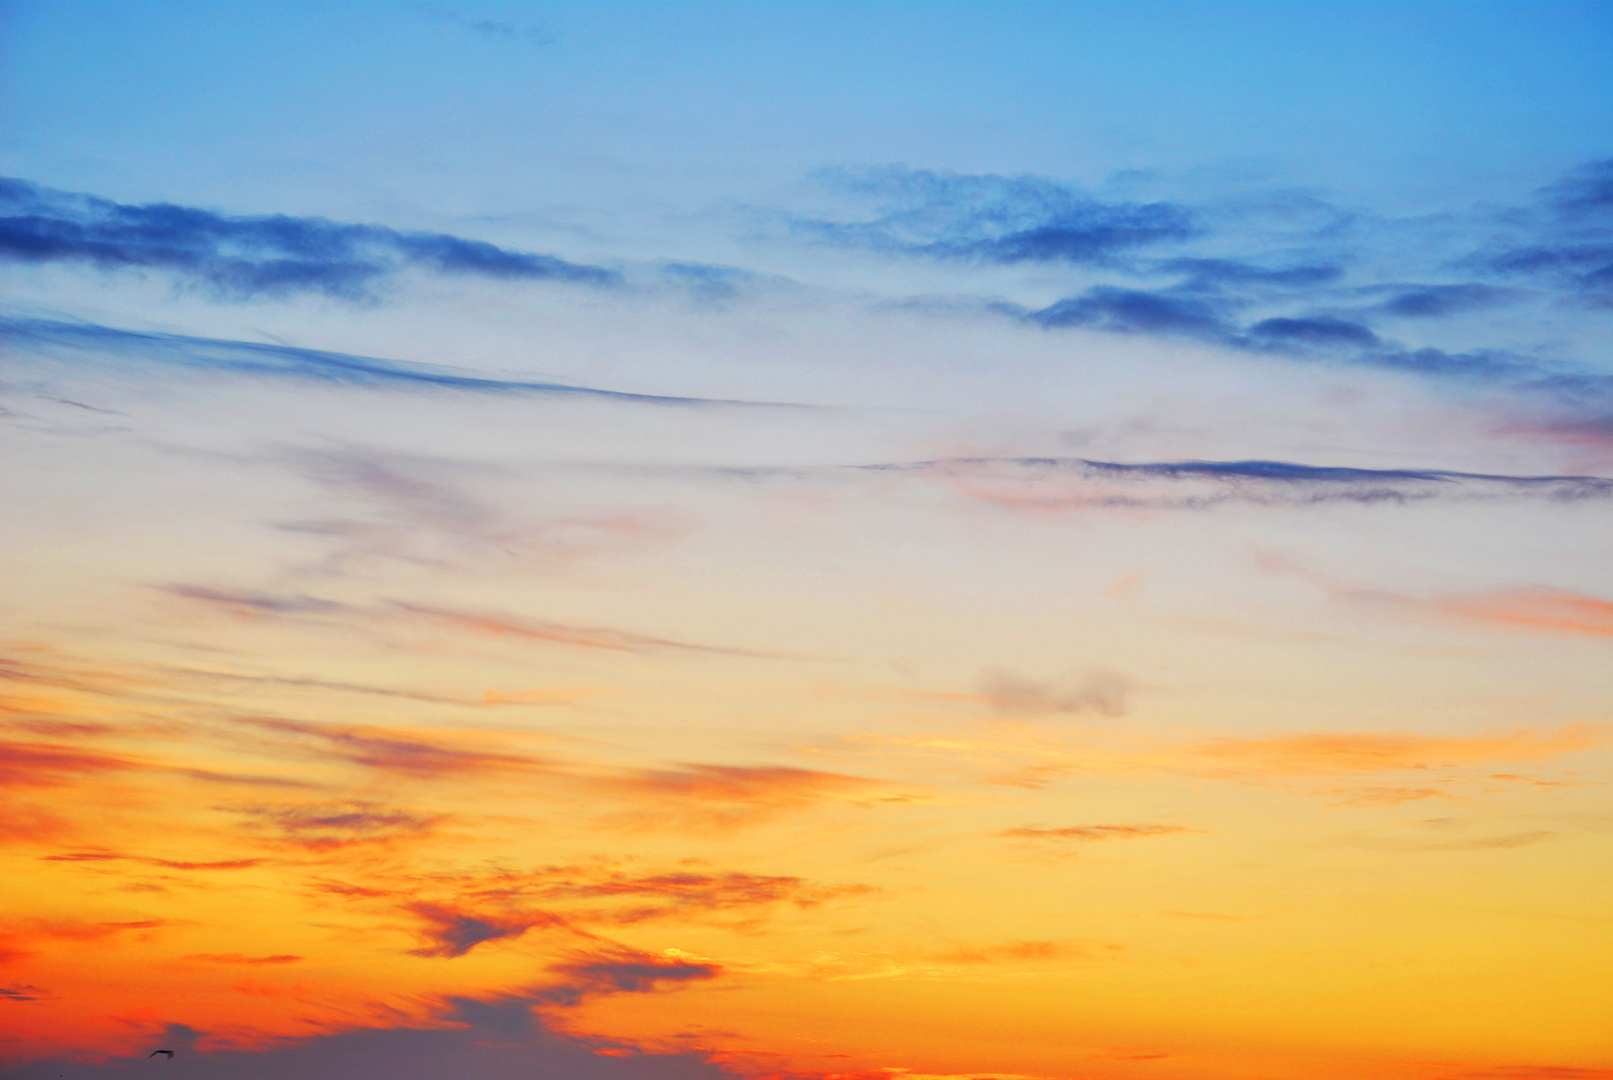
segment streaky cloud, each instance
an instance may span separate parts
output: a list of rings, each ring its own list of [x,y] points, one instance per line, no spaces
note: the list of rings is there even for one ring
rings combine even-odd
[[[1275,506],[1319,505],[1329,503],[1394,504],[1441,498],[1537,497],[1562,502],[1613,497],[1613,478],[1577,475],[1506,475],[1431,469],[1382,469],[1312,465],[1268,460],[1122,463],[1081,458],[959,458],[852,466],[864,470],[924,474],[951,483],[970,497],[1026,509],[1134,508],[1139,509],[1207,509],[1230,501]]]
[[[1437,318],[1496,307],[1515,301],[1519,296],[1519,290],[1476,283],[1460,283],[1378,288],[1373,291],[1391,291],[1391,296],[1376,306],[1378,311],[1402,318]]]
[[[84,322],[70,322],[0,315],[0,341],[35,350],[54,348],[89,354],[100,361],[109,355],[164,365],[346,386],[414,388],[503,394],[571,396],[632,403],[690,406],[718,405],[807,408],[790,404],[633,393],[544,381],[491,378],[438,366],[269,343],[198,337],[164,332],[128,330]]]
[[[440,233],[401,231],[382,226],[285,215],[235,216],[167,203],[127,205],[88,195],[57,191],[12,178],[0,180],[0,260],[23,263],[77,262],[105,269],[158,269],[186,278],[223,298],[245,300],[314,293],[345,300],[364,300],[379,280],[408,266],[443,274],[605,286],[620,284],[619,271],[570,262],[556,256],[513,251],[482,241]]]

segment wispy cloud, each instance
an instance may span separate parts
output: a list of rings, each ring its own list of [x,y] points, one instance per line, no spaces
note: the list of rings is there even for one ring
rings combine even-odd
[[[933,958],[938,962],[950,964],[972,964],[1031,963],[1079,959],[1088,959],[1094,955],[1091,946],[1079,942],[1060,940],[1020,940],[973,947],[961,947],[938,954]],[[1110,946],[1116,950],[1122,947]]]
[[[1348,590],[1341,594],[1352,600],[1428,612],[1463,620],[1500,626],[1595,637],[1613,636],[1613,601],[1569,590],[1540,587],[1521,587],[1477,592],[1425,595],[1399,594],[1365,590]]]
[[[448,24],[490,40],[522,41],[537,45],[552,45],[555,39],[549,31],[535,24],[519,24],[511,21],[467,14],[459,10],[424,4],[420,9],[423,14],[437,21]]]
[[[1295,776],[1425,770],[1499,762],[1543,760],[1574,752],[1608,746],[1613,740],[1613,728],[1606,724],[1574,723],[1552,730],[1524,730],[1490,735],[1456,736],[1397,733],[1309,733],[1250,738],[1215,738],[1189,748],[1189,755],[1211,769],[1239,774],[1291,775]]]
[[[459,369],[270,343],[122,329],[98,324],[0,315],[0,339],[15,347],[57,356],[76,356],[103,366],[110,356],[160,365],[336,385],[430,389],[495,394],[580,396],[622,402],[664,405],[744,405],[783,406],[763,403],[631,393],[536,380],[494,378]]]
[[[1613,307],[1613,196],[1613,160],[1588,163],[1541,191],[1530,222],[1532,234],[1518,244],[1471,257],[1467,264],[1482,267],[1504,276],[1529,279],[1564,290],[1570,298],[1593,308]]]
[[[971,175],[894,165],[876,169],[826,172],[820,177],[833,191],[875,204],[875,216],[849,222],[796,216],[789,221],[794,232],[823,242],[917,256],[982,263],[1058,262],[1100,265],[1122,251],[1193,236],[1196,230],[1190,211],[1172,203],[1101,202],[1074,186],[1032,176]]]
[[[97,197],[42,188],[19,179],[0,180],[0,260],[25,263],[80,262],[108,270],[155,268],[204,287],[221,298],[248,300],[311,292],[348,300],[365,299],[380,280],[408,266],[441,274],[610,286],[621,281],[618,271],[570,262],[552,255],[512,251],[481,241],[440,233],[399,231],[384,226],[335,222],[322,218],[286,216],[236,216],[171,204],[125,205]]]
[[[355,800],[342,802],[227,805],[221,808],[240,816],[250,834],[312,852],[327,852],[359,845],[385,845],[422,836],[435,826],[441,817]]]
[[[1229,503],[1298,507],[1332,503],[1399,504],[1436,499],[1464,500],[1531,497],[1562,501],[1613,497],[1613,478],[1593,476],[1484,474],[1434,469],[1377,469],[1342,466],[1318,466],[1278,461],[1183,461],[1124,463],[1075,458],[953,458],[925,461],[859,466],[864,469],[921,474],[941,480],[969,497],[1016,509],[1046,511],[1095,509],[1202,510]]]
[[[593,627],[554,622],[497,611],[476,611],[394,600],[371,605],[355,605],[296,594],[279,594],[179,584],[161,587],[167,592],[229,611],[244,611],[271,617],[299,617],[328,618],[435,627],[489,637],[625,653],[673,652],[779,660],[784,654],[728,646],[708,645],[607,627]]]

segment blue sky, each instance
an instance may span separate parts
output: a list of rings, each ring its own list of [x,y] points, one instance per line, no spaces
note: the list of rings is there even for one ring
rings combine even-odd
[[[679,5],[169,4],[8,4],[5,147],[13,175],[134,200],[173,198],[219,205],[273,191],[280,210],[338,215],[512,213],[552,204],[655,200],[688,212],[716,201],[769,199],[817,167],[895,162],[969,172],[1036,173],[1094,186],[1128,171],[1159,172],[1167,183],[1217,185],[1262,182],[1318,187],[1389,209],[1515,195],[1600,151],[1613,98],[1602,61],[1613,14],[1599,3],[1303,4]]]

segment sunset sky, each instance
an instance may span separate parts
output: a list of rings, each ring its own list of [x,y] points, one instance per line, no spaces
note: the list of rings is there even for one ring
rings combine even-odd
[[[0,7],[0,1071],[7,1080],[349,1080],[1613,1080],[1613,7],[1606,3],[387,3],[18,0]]]

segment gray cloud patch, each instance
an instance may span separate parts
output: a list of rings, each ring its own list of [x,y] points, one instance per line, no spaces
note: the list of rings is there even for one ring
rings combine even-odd
[[[659,984],[648,971],[648,986],[624,976],[612,982],[605,970],[580,970],[575,984],[483,1000],[448,998],[429,1027],[370,1027],[284,1042],[257,1050],[206,1050],[206,1034],[182,1023],[130,1035],[124,1055],[98,1062],[42,1060],[8,1069],[7,1080],[98,1080],[151,1075],[158,1069],[172,1080],[285,1080],[350,1080],[355,1076],[383,1076],[393,1080],[462,1080],[466,1077],[500,1077],[518,1080],[734,1080],[735,1075],[697,1052],[653,1053],[603,1039],[557,1033],[533,1006],[567,1004],[560,1000],[569,988],[573,1000],[606,992],[632,992]],[[174,1059],[150,1063],[146,1055],[156,1048],[176,1048]],[[661,967],[662,979],[678,975]],[[580,957],[574,962],[582,969],[589,963]]]
[[[439,233],[401,231],[378,225],[343,223],[322,218],[281,215],[235,216],[166,203],[129,206],[93,196],[57,191],[15,179],[0,178],[0,260],[28,263],[78,262],[106,269],[156,269],[203,286],[221,298],[244,300],[314,293],[347,300],[365,299],[378,281],[408,266],[442,274],[603,286],[619,284],[622,276],[615,270],[574,263],[552,255],[511,251],[483,241]]]
[[[839,193],[875,204],[875,216],[854,222],[794,217],[790,225],[797,234],[832,244],[948,260],[1004,264],[1044,262],[1102,264],[1124,250],[1193,236],[1196,231],[1189,211],[1171,203],[1103,202],[1068,184],[1031,176],[968,175],[894,165],[861,171],[833,171],[821,175],[827,186]]]
[[[1120,673],[1103,669],[1095,670],[1078,679],[1045,681],[1036,680],[1002,669],[989,669],[981,676],[980,693],[1001,711],[1019,713],[1051,713],[1074,714],[1090,711],[1106,716],[1119,716],[1125,712],[1127,695],[1131,688],[1131,681]]]

